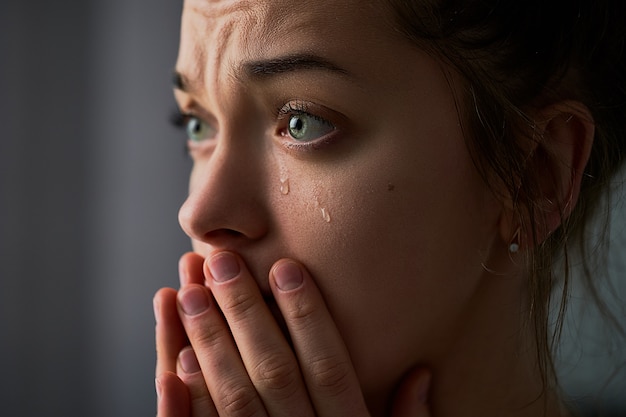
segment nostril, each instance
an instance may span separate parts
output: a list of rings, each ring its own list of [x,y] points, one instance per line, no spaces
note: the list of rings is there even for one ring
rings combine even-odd
[[[204,234],[203,241],[217,247],[228,247],[232,246],[232,243],[245,238],[244,234],[236,230],[223,228],[224,229],[219,229],[210,231]]]
[[[242,233],[235,230],[229,229],[218,229],[220,230],[209,231],[211,232],[206,233],[206,237],[214,237],[216,238],[221,236],[228,237],[232,237],[230,238],[242,236],[244,235]]]

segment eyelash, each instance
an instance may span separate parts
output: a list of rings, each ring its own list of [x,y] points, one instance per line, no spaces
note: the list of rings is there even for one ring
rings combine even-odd
[[[170,124],[178,130],[185,131],[189,117],[194,117],[187,113],[182,112],[177,108],[173,108],[170,113],[169,120]],[[184,145],[184,151],[186,155],[189,155],[190,150],[188,140],[185,136]]]
[[[300,100],[293,100],[281,106],[276,109],[276,119],[280,120],[292,115],[297,114],[302,114],[309,115],[313,117],[317,117],[308,112],[309,107],[308,103]]]
[[[182,129],[186,127],[186,123],[188,120],[189,114],[183,113],[177,109],[173,109],[170,113],[169,121],[171,125],[179,129]]]
[[[333,125],[329,121],[324,118],[310,112],[309,110],[310,104],[304,101],[299,100],[295,100],[289,102],[282,106],[277,108],[275,118],[279,121],[287,119],[292,116],[302,115],[304,116],[308,116],[318,121]]]

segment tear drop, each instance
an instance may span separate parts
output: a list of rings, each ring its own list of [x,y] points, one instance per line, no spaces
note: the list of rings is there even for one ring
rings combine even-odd
[[[325,208],[321,208],[321,210],[322,218],[323,218],[325,222],[330,223],[331,219],[329,211]]]
[[[290,188],[289,179],[281,179],[280,182],[280,191],[282,195],[286,195],[289,194],[290,190]]]

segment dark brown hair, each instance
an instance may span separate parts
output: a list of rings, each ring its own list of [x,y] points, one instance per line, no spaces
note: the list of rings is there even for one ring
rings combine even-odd
[[[386,0],[395,15],[395,27],[416,44],[452,66],[462,76],[464,84],[460,93],[460,106],[469,148],[479,169],[494,190],[503,187],[519,209],[520,221],[532,224],[541,220],[541,210],[536,204],[542,197],[538,179],[527,165],[528,153],[519,141],[520,135],[532,131],[534,121],[527,115],[531,109],[566,100],[576,100],[588,107],[594,119],[595,135],[591,156],[584,173],[578,204],[569,216],[562,216],[562,225],[544,241],[533,236],[533,249],[528,255],[531,320],[536,333],[539,365],[546,383],[556,382],[551,348],[558,337],[566,300],[569,275],[568,244],[576,234],[583,254],[587,253],[585,231],[595,209],[600,206],[601,197],[611,198],[608,191],[611,178],[621,165],[626,148],[626,1],[615,0]],[[557,330],[551,334],[548,324],[551,294],[557,280],[562,280],[563,286]],[[564,256],[562,274],[554,272],[554,261],[557,254]],[[587,268],[587,282],[594,284]]]

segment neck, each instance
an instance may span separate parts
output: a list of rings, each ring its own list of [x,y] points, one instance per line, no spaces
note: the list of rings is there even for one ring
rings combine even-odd
[[[542,377],[542,372],[539,367],[535,336],[524,302],[528,298],[520,277],[500,276],[486,273],[474,298],[467,308],[467,314],[455,330],[447,348],[433,362],[433,382],[431,396],[432,414],[438,417],[468,417],[472,416],[489,417],[562,417],[566,416],[549,376]]]

